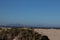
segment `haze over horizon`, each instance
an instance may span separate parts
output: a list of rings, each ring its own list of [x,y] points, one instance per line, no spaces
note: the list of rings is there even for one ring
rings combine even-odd
[[[26,25],[24,24],[31,25],[35,24],[38,25],[59,25],[60,27],[60,0],[0,0],[0,25],[3,24],[1,25],[12,24],[23,24]]]

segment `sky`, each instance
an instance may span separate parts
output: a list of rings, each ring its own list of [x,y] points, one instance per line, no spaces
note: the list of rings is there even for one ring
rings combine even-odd
[[[47,25],[60,25],[60,0],[0,0],[0,24],[15,24],[13,23],[18,24],[34,24]]]

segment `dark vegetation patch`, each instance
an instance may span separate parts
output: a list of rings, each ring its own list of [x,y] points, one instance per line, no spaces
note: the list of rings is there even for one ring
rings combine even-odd
[[[0,40],[14,40],[12,39],[21,40],[48,40],[50,39],[46,36],[43,36],[43,34],[39,34],[39,33],[34,31],[34,29],[27,28],[29,29],[25,28],[10,28],[12,29],[5,28],[7,29],[0,28]]]

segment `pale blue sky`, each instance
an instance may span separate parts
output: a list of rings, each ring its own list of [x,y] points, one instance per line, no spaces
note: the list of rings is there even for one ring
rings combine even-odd
[[[15,24],[13,23],[22,24],[42,24],[46,25],[44,24],[51,25],[60,25],[60,0],[0,0],[0,24],[13,24],[11,23]]]

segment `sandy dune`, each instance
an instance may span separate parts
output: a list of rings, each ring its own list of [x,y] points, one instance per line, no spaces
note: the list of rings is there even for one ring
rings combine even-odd
[[[50,39],[51,40],[60,40],[60,30],[58,29],[33,29],[36,31],[43,34],[48,36]]]

